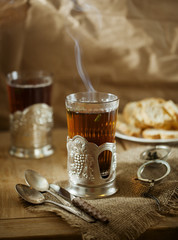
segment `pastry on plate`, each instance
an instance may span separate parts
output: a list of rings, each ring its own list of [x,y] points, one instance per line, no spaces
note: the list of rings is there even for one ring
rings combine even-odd
[[[121,133],[132,136],[155,139],[161,139],[178,138],[177,134],[178,128],[178,106],[171,100],[167,101],[161,98],[155,98],[148,98],[138,101],[130,102],[126,104],[123,110],[123,114],[118,114],[118,119],[116,127]]]

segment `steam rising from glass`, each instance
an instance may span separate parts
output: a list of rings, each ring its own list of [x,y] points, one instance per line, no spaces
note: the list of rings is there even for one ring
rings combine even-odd
[[[74,42],[75,44],[75,56],[77,69],[80,76],[88,92],[96,92],[92,85],[89,77],[84,69],[83,65],[82,67],[81,52],[78,40],[73,36],[69,30],[68,28],[67,31],[67,32]],[[98,9],[95,7],[84,2],[83,1],[82,5],[80,4],[79,4],[77,0],[72,0],[72,1],[74,5],[73,9],[76,11],[81,12],[87,12],[91,11],[96,13],[98,20],[98,25],[100,29],[102,28],[102,24],[101,15]]]
[[[81,53],[79,44],[77,40],[77,39],[74,38],[68,30],[68,33],[75,43],[75,52],[76,64],[78,72],[86,88],[89,92],[95,92],[95,90],[92,85],[90,80],[86,72],[84,72],[84,69],[82,65],[81,57]]]
[[[96,13],[96,15],[98,19],[97,24],[98,22],[98,26],[101,30],[102,26],[102,17],[99,10],[94,6],[93,5],[89,5],[88,3],[83,2],[82,5],[77,2],[79,1],[75,0],[72,0],[72,1],[74,4],[74,10],[80,12],[89,12]]]

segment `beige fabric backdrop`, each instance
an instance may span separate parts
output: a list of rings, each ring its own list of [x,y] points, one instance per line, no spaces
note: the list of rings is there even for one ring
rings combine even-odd
[[[117,94],[121,99],[120,111],[127,101],[140,99],[144,97],[158,96],[173,100],[178,102],[178,13],[178,2],[171,0],[141,0],[92,0],[88,1],[56,0],[33,0],[29,1],[25,0],[11,1],[0,1],[0,74],[1,78],[0,85],[0,129],[8,129],[8,109],[7,96],[4,76],[10,71],[22,69],[35,70],[43,69],[54,73],[53,103],[55,122],[55,126],[66,126],[66,121],[64,101],[66,95],[73,92],[85,90],[76,68],[74,49],[74,42],[68,34],[69,31],[79,42],[82,54],[82,62],[88,75],[90,78],[95,89],[101,91],[108,91]]]

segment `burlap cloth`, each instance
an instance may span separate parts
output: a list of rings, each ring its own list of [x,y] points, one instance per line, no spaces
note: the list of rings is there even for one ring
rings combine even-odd
[[[99,239],[103,240],[120,239],[136,239],[145,231],[152,226],[157,224],[166,215],[178,215],[178,178],[177,174],[178,170],[178,147],[173,147],[167,161],[171,167],[171,173],[163,180],[159,183],[156,184],[151,193],[158,198],[161,204],[161,210],[159,211],[155,200],[148,198],[144,198],[141,194],[148,190],[148,185],[144,184],[137,180],[135,180],[138,167],[143,164],[143,160],[139,159],[140,153],[146,148],[142,146],[138,148],[128,150],[118,155],[117,172],[117,183],[119,191],[114,195],[105,199],[87,200],[90,204],[96,207],[109,217],[110,222],[106,225],[99,222],[93,223],[88,223],[73,215],[61,209],[48,204],[44,205],[33,206],[31,205],[26,208],[32,211],[50,211],[55,213],[60,216],[72,226],[78,228],[81,232],[83,239]],[[45,196],[49,198],[51,196],[47,195]]]

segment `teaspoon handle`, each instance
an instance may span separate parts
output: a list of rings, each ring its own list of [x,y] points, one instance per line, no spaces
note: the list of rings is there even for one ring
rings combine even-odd
[[[46,203],[50,203],[55,205],[66,210],[67,211],[77,216],[86,221],[90,223],[95,222],[95,220],[91,217],[83,212],[77,209],[77,210],[71,207],[67,206],[64,205],[50,200],[45,200]]]
[[[51,192],[53,191],[47,190],[48,194],[49,193],[57,199],[63,204],[68,206],[72,206],[70,204],[59,195],[55,193]]]

